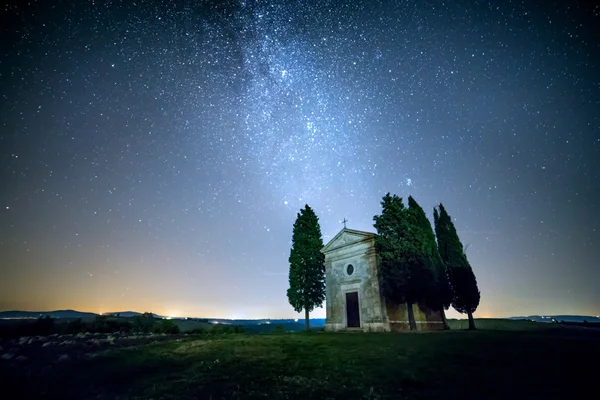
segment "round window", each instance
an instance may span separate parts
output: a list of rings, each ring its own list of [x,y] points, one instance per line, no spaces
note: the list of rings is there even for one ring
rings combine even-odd
[[[351,264],[350,263],[347,267],[347,273],[348,275],[352,275],[354,271],[354,266]]]

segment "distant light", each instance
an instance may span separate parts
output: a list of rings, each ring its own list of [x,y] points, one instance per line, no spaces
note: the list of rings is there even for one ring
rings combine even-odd
[[[270,324],[270,321],[266,321],[266,324]]]
[[[298,322],[298,319],[293,320],[296,322]]]
[[[170,320],[174,317],[169,316],[165,319]]]
[[[212,324],[219,324],[219,322],[217,321],[211,321]]]

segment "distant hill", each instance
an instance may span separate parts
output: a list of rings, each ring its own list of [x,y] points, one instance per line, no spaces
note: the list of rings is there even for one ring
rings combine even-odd
[[[47,316],[54,318],[93,318],[100,314],[70,310],[38,311],[26,311],[12,310],[10,311],[0,311],[0,319],[34,319]],[[190,318],[182,317],[176,319],[186,320],[190,320],[207,323],[216,324],[246,325],[291,324],[304,324],[304,319],[239,319],[209,318]],[[600,323],[600,318],[596,316],[562,315],[533,315],[531,316],[515,316],[504,319],[511,320],[525,320],[548,323],[557,322],[569,322],[582,323],[586,321],[589,323]],[[137,316],[143,313],[132,311],[122,311],[105,313],[102,315],[110,315],[128,318]],[[321,327],[325,325],[325,318],[310,319],[310,325],[313,327]],[[168,318],[158,315],[153,313],[154,318]]]
[[[82,312],[73,310],[66,310],[44,311],[22,311],[14,310],[12,311],[0,311],[0,319],[34,319],[47,316],[54,318],[89,318],[97,316],[98,314],[86,312]]]
[[[225,324],[246,325],[255,325],[274,324],[272,325],[281,324],[300,324],[304,325],[305,319],[256,319],[252,320],[248,319],[235,319],[207,318],[189,318],[187,319],[213,323]],[[325,319],[321,318],[317,318],[315,319],[310,319],[310,325],[315,327],[318,326],[325,326]]]
[[[100,314],[70,310],[40,311],[22,311],[14,310],[12,311],[0,311],[0,319],[35,319],[41,317],[49,316],[53,318],[93,318]],[[176,319],[187,320],[191,320],[214,324],[250,325],[279,324],[304,324],[304,319],[257,319],[251,320],[241,319],[237,320],[218,318],[190,318],[182,317]],[[129,318],[143,314],[139,312],[129,311],[123,311],[121,312],[113,312],[103,313],[103,315],[109,315]],[[310,325],[316,327],[325,325],[325,319],[321,318],[319,319],[310,319]],[[168,318],[158,315],[153,313],[154,318]]]
[[[103,315],[109,315],[113,316],[126,317],[126,318],[138,316],[143,314],[143,313],[131,311],[125,311],[121,312],[115,312],[103,313]],[[154,314],[152,314],[154,318],[166,318],[166,317],[158,315],[153,313]]]
[[[568,315],[548,315],[544,316],[536,315],[531,316],[519,316],[507,318],[513,320],[529,320],[537,322],[543,322],[547,323],[558,322],[575,322],[582,323],[586,321],[590,323],[600,323],[600,319],[596,316],[590,316]]]

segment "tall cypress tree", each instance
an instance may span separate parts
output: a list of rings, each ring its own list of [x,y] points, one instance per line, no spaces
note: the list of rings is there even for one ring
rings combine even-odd
[[[435,235],[432,227],[423,209],[411,195],[408,200],[409,209],[413,212],[417,226],[420,231],[421,239],[423,246],[422,250],[432,270],[433,279],[427,286],[428,289],[427,294],[426,303],[431,309],[440,311],[445,329],[450,329],[445,314],[445,310],[448,309],[452,301],[452,294],[448,280],[445,266],[439,253]]]
[[[289,258],[290,267],[289,274],[289,288],[287,292],[288,300],[296,312],[305,311],[305,329],[309,330],[309,313],[317,307],[321,306],[325,298],[325,277],[324,256],[320,250],[324,247],[318,218],[314,211],[306,204],[304,209],[301,209],[293,226],[292,245]]]
[[[416,324],[412,307],[414,303],[420,302],[426,299],[427,286],[432,279],[431,269],[428,258],[424,256],[422,238],[417,228],[416,219],[413,214],[404,205],[400,197],[387,193],[382,200],[382,214],[374,216],[374,225],[378,234],[375,239],[375,245],[380,265],[382,294],[391,302],[395,304],[406,303],[410,329],[416,329]]]
[[[467,313],[469,321],[469,329],[475,329],[475,325],[472,313],[477,309],[480,299],[480,294],[475,276],[464,252],[463,247],[451,218],[441,203],[437,209],[434,209],[434,221],[439,251],[442,259],[446,266],[449,280],[453,295],[452,304],[455,309],[461,313]]]

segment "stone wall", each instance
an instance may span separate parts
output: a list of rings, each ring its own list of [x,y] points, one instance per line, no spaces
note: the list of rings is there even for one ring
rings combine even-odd
[[[405,304],[395,305],[385,301],[381,296],[378,265],[374,244],[375,235],[371,233],[352,230],[344,228],[321,250],[325,255],[326,279],[326,330],[334,331],[347,329],[346,293],[353,292],[358,292],[358,297],[360,321],[360,328],[351,328],[366,331],[394,331],[409,330],[407,310]],[[418,330],[430,330],[443,329],[441,313],[433,311],[424,306],[414,304],[413,308]],[[352,274],[347,274],[347,267],[351,264],[355,268]]]
[[[380,294],[377,270],[377,265],[373,240],[368,238],[364,238],[354,243],[349,243],[326,253],[326,330],[338,330],[347,329],[346,293],[353,292],[358,292],[360,323],[360,329],[367,331],[373,331],[388,330],[385,315],[385,311]],[[347,272],[348,265],[353,265],[354,272],[349,276]]]
[[[443,330],[443,323],[440,311],[434,311],[427,307],[419,304],[412,304],[417,330]],[[408,319],[408,312],[406,304],[390,304],[388,301],[386,305],[388,319],[390,330],[395,331],[401,331],[410,330]]]

